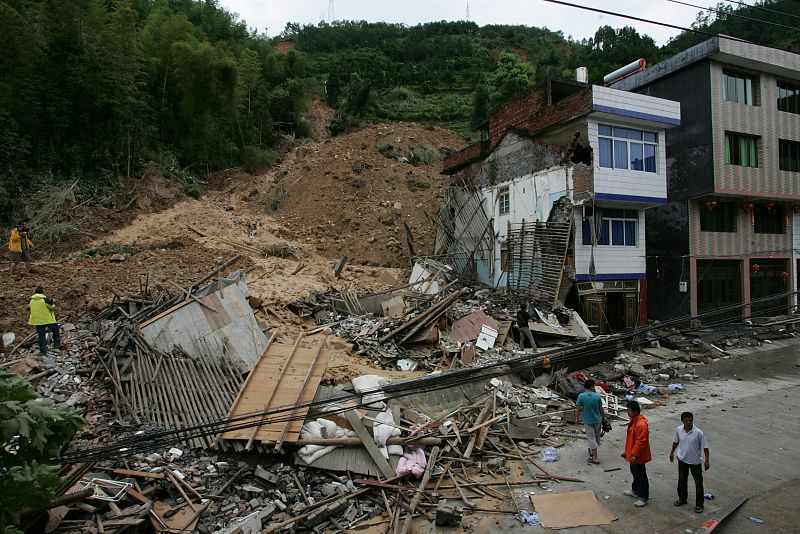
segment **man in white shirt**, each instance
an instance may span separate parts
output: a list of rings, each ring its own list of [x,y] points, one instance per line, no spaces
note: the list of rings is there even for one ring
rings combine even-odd
[[[678,487],[678,499],[674,503],[675,507],[688,503],[688,475],[690,470],[696,487],[695,512],[702,513],[704,509],[704,496],[702,463],[706,471],[710,468],[709,449],[704,433],[698,428],[693,425],[693,413],[684,411],[681,415],[682,426],[677,426],[669,457],[670,461],[674,462],[676,448],[677,452],[679,470]]]

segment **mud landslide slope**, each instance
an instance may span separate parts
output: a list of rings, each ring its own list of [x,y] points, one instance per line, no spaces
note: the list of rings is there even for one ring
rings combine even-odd
[[[346,255],[354,262],[373,265],[392,266],[407,266],[407,255],[404,222],[410,227],[416,253],[430,253],[433,241],[432,228],[424,213],[434,214],[438,210],[441,190],[447,182],[447,177],[440,174],[442,156],[465,147],[467,143],[458,135],[443,129],[410,123],[393,123],[372,126],[322,142],[299,147],[271,177],[269,207],[275,210],[274,216],[286,229],[291,237],[314,245],[319,253],[331,257]]]

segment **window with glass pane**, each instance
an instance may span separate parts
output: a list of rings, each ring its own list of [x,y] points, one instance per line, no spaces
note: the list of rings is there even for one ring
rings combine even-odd
[[[800,86],[783,82],[778,82],[778,95],[777,104],[778,110],[790,113],[800,114]]]
[[[779,140],[779,169],[786,171],[800,172],[800,142],[785,140]]]
[[[755,89],[757,86],[757,78],[738,73],[727,71],[723,71],[723,91],[725,100],[742,104],[751,105],[756,105],[756,94]]]
[[[599,163],[600,167],[613,168],[613,155],[612,140],[605,138],[600,138],[600,161]]]
[[[757,144],[757,137],[740,134],[730,133],[725,133],[725,162],[732,165],[751,167],[758,167]]]
[[[638,222],[638,210],[628,210],[607,208],[602,211],[602,219],[598,229],[599,233],[596,244],[603,246],[636,246],[636,229]],[[592,245],[592,235],[589,217],[583,219],[582,232],[582,245]]]
[[[735,212],[733,203],[727,202],[718,202],[713,206],[707,206],[701,203],[700,222],[700,230],[706,232],[736,232],[736,223]]]
[[[503,187],[499,189],[499,197],[498,201],[499,205],[499,215],[505,215],[509,214],[510,210],[510,193],[508,187]]]
[[[599,135],[599,166],[606,168],[624,169],[648,172],[657,172],[656,158],[658,133],[604,125],[599,125],[598,129]]]
[[[754,233],[775,234],[784,234],[786,226],[786,215],[785,206],[771,203],[756,203],[753,217],[754,223]]]

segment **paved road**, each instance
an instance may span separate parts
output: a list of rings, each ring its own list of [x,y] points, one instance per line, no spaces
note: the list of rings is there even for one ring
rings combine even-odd
[[[794,340],[776,342],[748,355],[735,357],[697,368],[702,379],[689,384],[684,393],[672,397],[666,406],[644,411],[650,422],[653,460],[648,467],[652,498],[646,507],[639,509],[632,507],[632,500],[620,493],[630,487],[631,476],[626,463],[618,456],[624,447],[624,426],[619,422],[600,448],[601,466],[589,466],[585,460],[585,442],[571,443],[560,449],[561,460],[547,466],[554,473],[582,478],[586,484],[564,483],[552,485],[553,492],[591,489],[618,517],[618,521],[603,527],[583,527],[562,531],[577,534],[604,532],[617,534],[676,533],[693,532],[703,521],[712,517],[737,495],[749,496],[750,500],[714,532],[719,534],[800,532],[800,381],[800,345]],[[696,425],[706,433],[711,450],[711,469],[705,473],[705,489],[717,496],[715,500],[707,501],[704,515],[695,514],[689,506],[675,508],[677,467],[669,462],[668,455],[674,430],[679,423],[679,413],[686,410],[694,412]],[[522,526],[513,520],[491,520],[489,525],[486,518],[476,530],[535,533],[547,532],[540,527]],[[524,489],[516,493],[520,502],[530,502]],[[747,516],[756,516],[764,520],[763,525],[748,521]],[[623,467],[618,471],[606,473],[604,469]],[[689,492],[693,495],[693,484],[690,479]]]

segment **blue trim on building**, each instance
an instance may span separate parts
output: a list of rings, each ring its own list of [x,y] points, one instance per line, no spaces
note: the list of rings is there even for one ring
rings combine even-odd
[[[623,280],[630,280],[634,279],[639,280],[646,279],[646,273],[622,273],[620,274],[598,274],[594,275],[584,274],[576,274],[576,281],[590,281]]]
[[[680,119],[629,110],[608,106],[593,104],[593,110],[595,111],[644,120],[664,123],[679,126],[681,123]]]
[[[662,204],[666,204],[668,200],[667,198],[632,195],[605,193],[596,192],[594,195],[595,198],[601,200],[623,201],[630,202],[649,203]]]

